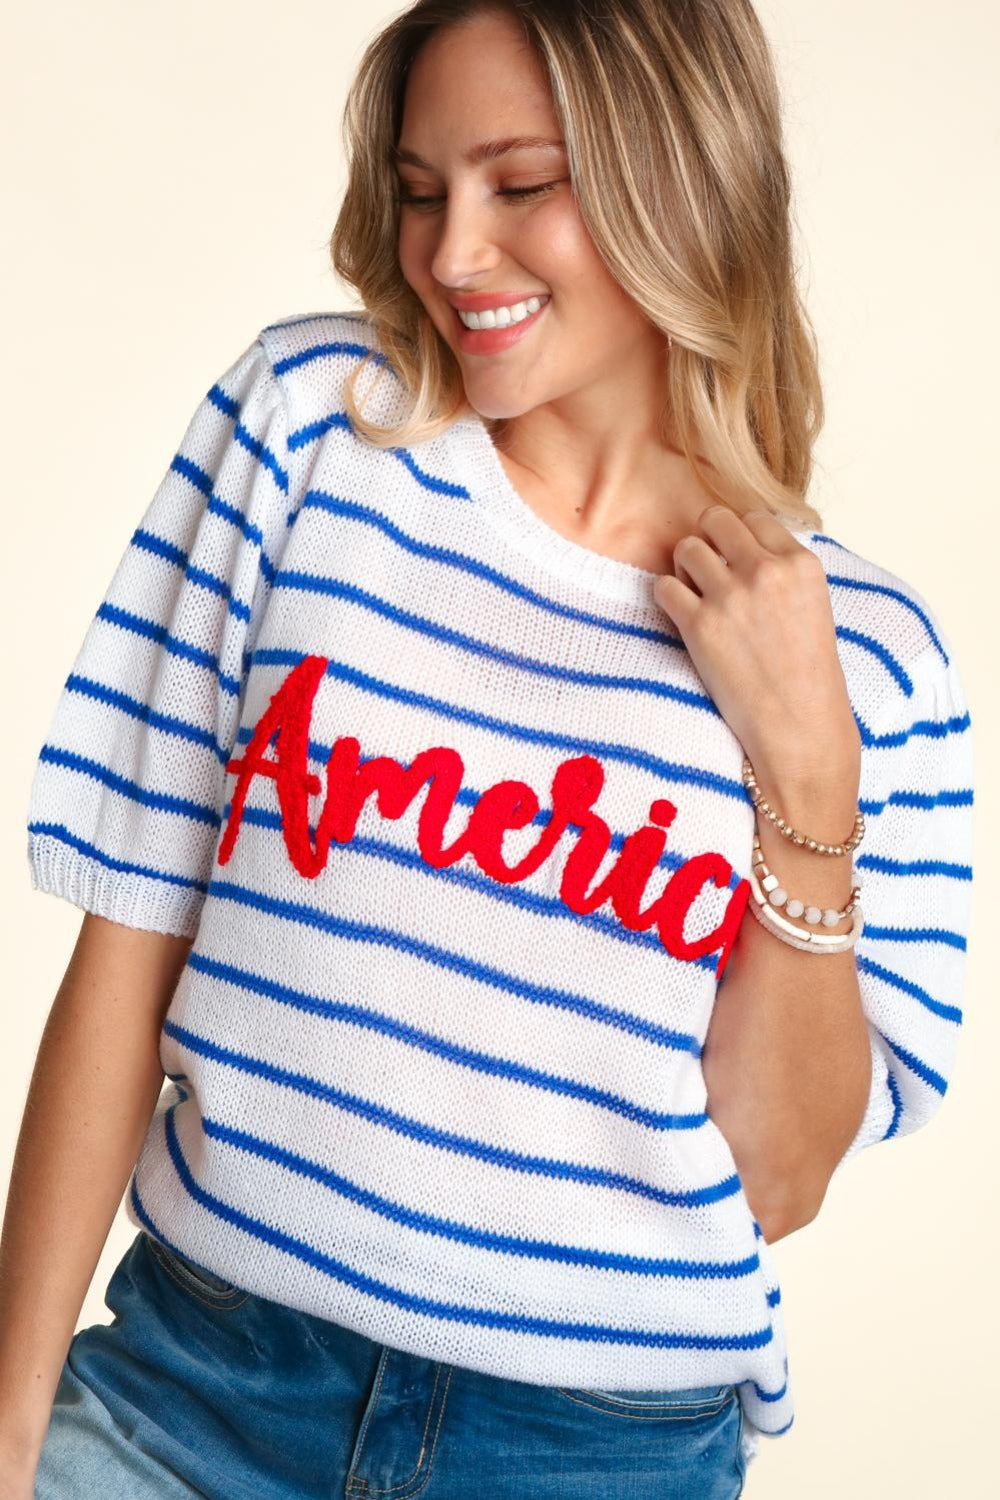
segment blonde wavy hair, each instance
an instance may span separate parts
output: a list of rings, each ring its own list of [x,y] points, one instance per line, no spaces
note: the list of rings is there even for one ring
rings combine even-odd
[[[581,217],[610,273],[673,347],[664,351],[669,433],[712,495],[738,512],[761,507],[799,527],[820,528],[821,516],[805,499],[813,469],[812,447],[825,419],[815,334],[796,285],[790,213],[790,175],[783,148],[779,94],[770,48],[750,0],[417,0],[369,42],[348,92],[342,124],[349,179],[329,245],[334,269],[359,294],[382,351],[414,400],[403,420],[391,429],[372,425],[357,408],[354,386],[370,356],[356,367],[347,394],[347,412],[361,438],[383,448],[430,438],[470,411],[459,363],[401,272],[398,261],[398,182],[390,151],[399,138],[408,68],[432,32],[497,10],[515,17],[546,70],[567,149],[572,187]],[[486,419],[494,438],[505,420]]]

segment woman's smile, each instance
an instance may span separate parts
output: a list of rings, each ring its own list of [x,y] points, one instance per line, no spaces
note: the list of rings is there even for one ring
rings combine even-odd
[[[551,300],[547,294],[544,299],[534,296],[526,301],[491,309],[485,309],[477,313],[453,308],[459,346],[464,353],[484,355],[501,352],[520,340],[538,324]],[[468,327],[462,317],[494,320],[493,326]]]

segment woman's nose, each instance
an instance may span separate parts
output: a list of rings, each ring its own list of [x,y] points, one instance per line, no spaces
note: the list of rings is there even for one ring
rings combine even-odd
[[[496,242],[494,217],[487,206],[473,200],[471,194],[460,196],[452,191],[438,217],[439,230],[431,265],[432,274],[441,284],[460,287],[463,282],[487,273],[499,263],[502,255]]]

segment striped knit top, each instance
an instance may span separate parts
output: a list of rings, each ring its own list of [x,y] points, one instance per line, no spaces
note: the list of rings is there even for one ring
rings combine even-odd
[[[343,408],[344,381],[376,341],[369,319],[347,311],[288,318],[266,327],[208,390],[123,554],[58,698],[30,791],[28,850],[32,884],[121,924],[194,938],[160,1034],[165,1083],[128,1188],[131,1222],[230,1282],[398,1348],[502,1377],[572,1389],[671,1390],[736,1383],[750,1440],[787,1431],[794,1417],[779,1279],[726,1140],[707,1112],[701,1055],[716,993],[748,898],[754,811],[741,779],[742,751],[650,591],[656,575],[562,538],[514,490],[482,419],[473,413],[424,443],[381,450],[359,438]],[[855,953],[874,1066],[868,1112],[845,1158],[921,1127],[942,1104],[961,1022],[971,884],[973,747],[961,680],[941,623],[914,587],[825,534],[795,531],[827,570],[843,672],[863,740],[861,799],[867,830],[855,856],[866,924]],[[408,407],[402,382],[379,350],[358,381],[364,415],[384,425]]]

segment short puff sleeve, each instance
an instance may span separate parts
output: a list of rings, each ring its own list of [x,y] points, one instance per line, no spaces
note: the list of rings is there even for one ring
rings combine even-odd
[[[872,1079],[866,1115],[836,1170],[869,1145],[912,1132],[927,1123],[941,1105],[953,1071],[963,1013],[972,886],[974,771],[972,724],[955,658],[945,644],[934,644],[904,673],[903,690],[890,696],[881,723],[863,726],[860,804],[866,823],[865,835],[853,855],[865,925],[855,947],[859,986],[871,1043]]]
[[[32,885],[125,926],[191,937],[196,931],[220,829],[227,763],[238,734],[249,660],[290,520],[287,405],[267,353],[258,337],[201,399],[167,471],[128,543],[66,679],[35,766],[28,814],[28,856]]]

